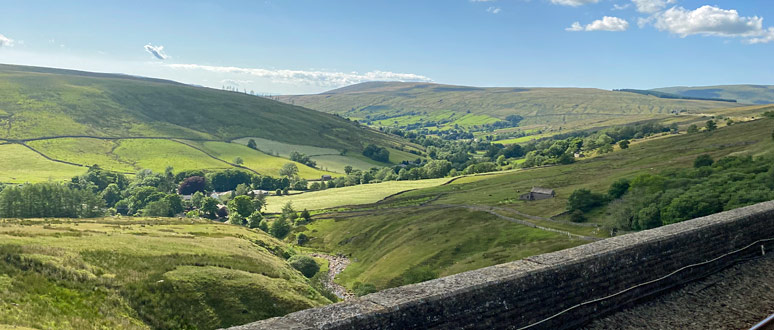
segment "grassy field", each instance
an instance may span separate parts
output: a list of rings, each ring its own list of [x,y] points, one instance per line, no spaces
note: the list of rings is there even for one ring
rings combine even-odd
[[[285,203],[291,202],[295,209],[300,210],[306,209],[311,210],[315,210],[349,205],[368,204],[376,202],[394,194],[408,190],[424,188],[436,186],[448,181],[448,178],[435,179],[408,181],[392,181],[380,183],[360,185],[338,188],[333,188],[320,191],[308,192],[296,195],[276,196],[270,196],[266,199],[268,204],[267,209],[268,212],[279,212]]]
[[[38,154],[23,146],[18,144],[5,144],[0,146],[0,182],[7,183],[17,183],[66,180],[74,176],[82,174],[86,169],[82,167],[53,162],[46,159]]]
[[[158,170],[171,166],[176,170],[226,168],[230,166],[173,141],[131,139],[140,137],[202,139],[226,142],[243,136],[252,136],[262,143],[261,149],[268,153],[280,152],[285,158],[293,149],[308,154],[337,156],[343,153],[349,158],[322,159],[320,165],[336,172],[342,172],[345,164],[364,169],[385,164],[371,163],[358,157],[366,145],[371,144],[391,148],[395,162],[408,159],[407,153],[398,150],[418,150],[422,148],[394,135],[385,134],[339,117],[251,95],[185,85],[170,81],[129,76],[0,64],[0,141],[29,142],[30,146],[54,159],[84,165],[97,164],[113,171],[134,172],[143,168]],[[260,172],[277,173],[279,160],[270,158],[257,159],[252,151],[245,151],[243,158],[251,158],[250,165]],[[35,174],[37,163],[25,162],[31,172],[21,180],[44,181],[51,177],[50,165],[41,165],[39,173]],[[230,146],[222,151],[229,162],[241,152]],[[318,178],[321,171],[303,170],[303,177]],[[89,137],[124,138],[116,141],[94,139]],[[22,177],[14,174],[8,177]]]
[[[354,261],[336,280],[351,288],[357,282],[374,284],[378,288],[391,287],[411,282],[416,279],[426,279],[496,264],[577,245],[586,242],[557,233],[529,227],[500,218],[495,218],[495,214],[578,235],[602,238],[609,236],[609,215],[604,208],[588,213],[589,223],[577,224],[568,221],[547,219],[566,210],[568,197],[575,189],[584,188],[604,194],[612,182],[621,178],[631,178],[642,173],[657,173],[665,169],[691,167],[695,156],[709,154],[716,159],[728,155],[763,155],[774,151],[774,142],[771,137],[774,120],[763,119],[720,128],[714,132],[674,135],[636,141],[626,150],[620,150],[567,165],[509,171],[495,174],[462,177],[449,184],[413,190],[387,199],[375,205],[367,205],[341,212],[317,215],[315,221],[297,229],[312,237],[310,246],[323,251],[350,255]],[[517,198],[535,186],[556,189],[556,198],[537,201],[522,201]]]
[[[355,282],[370,283],[381,289],[457,273],[523,258],[532,255],[554,251],[578,245],[586,242],[556,233],[531,228],[499,219],[488,213],[470,211],[460,208],[446,208],[440,209],[411,207],[391,210],[380,210],[376,213],[333,216],[333,218],[321,219],[303,227],[306,235],[313,237],[308,245],[321,250],[349,255],[354,260],[336,280],[351,289]]]
[[[375,122],[376,126],[399,126],[416,123],[421,119],[456,118],[449,124],[479,125],[499,119],[503,119],[510,114],[518,114],[525,118],[519,125],[567,130],[624,124],[644,120],[664,118],[674,111],[702,112],[709,109],[733,107],[734,103],[711,101],[665,99],[631,93],[617,92],[595,89],[573,88],[483,88],[422,83],[369,82],[315,95],[282,96],[280,100],[309,108],[353,118],[363,118],[380,116],[397,117]]]
[[[337,175],[334,173],[320,170],[283,158],[268,155],[262,152],[251,149],[241,144],[224,142],[200,142],[186,141],[199,147],[218,158],[231,162],[237,157],[242,158],[244,162],[243,166],[250,168],[260,173],[276,177],[280,177],[279,172],[282,166],[288,163],[295,163],[299,171],[299,177],[307,179],[320,179],[322,175]]]
[[[48,329],[115,329],[192,328],[211,329],[245,323],[331,302],[310,286],[306,278],[288,265],[282,256],[288,249],[284,244],[261,232],[205,220],[138,218],[106,218],[80,220],[46,219],[0,220],[0,325]]]
[[[665,169],[691,167],[695,157],[701,154],[709,154],[716,159],[728,155],[750,155],[759,156],[774,151],[774,142],[771,138],[774,120],[762,119],[721,128],[716,131],[663,137],[634,143],[627,149],[581,161],[574,164],[522,170],[466,183],[427,188],[410,192],[400,195],[396,199],[418,199],[440,196],[434,203],[443,204],[487,205],[511,208],[532,215],[547,217],[555,215],[565,210],[568,196],[576,189],[585,188],[598,192],[606,192],[612,182],[621,178],[631,178],[642,173],[656,173]],[[534,186],[553,188],[558,193],[556,198],[538,201],[520,201],[517,196],[530,190]],[[607,218],[603,214],[592,221],[604,224]]]

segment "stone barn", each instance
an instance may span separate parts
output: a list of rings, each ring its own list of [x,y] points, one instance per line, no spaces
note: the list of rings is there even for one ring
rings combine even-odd
[[[537,187],[533,187],[529,193],[524,194],[519,197],[523,200],[528,200],[530,201],[547,199],[555,197],[555,192],[553,189]]]

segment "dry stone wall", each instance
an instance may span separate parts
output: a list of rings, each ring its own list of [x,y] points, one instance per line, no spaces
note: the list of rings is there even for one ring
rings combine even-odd
[[[616,237],[565,250],[458,274],[422,283],[389,289],[349,301],[298,312],[233,328],[237,330],[271,329],[569,329],[578,327],[597,317],[622,308],[638,300],[702,277],[747,258],[769,251],[774,252],[774,201],[772,201],[641,232]]]

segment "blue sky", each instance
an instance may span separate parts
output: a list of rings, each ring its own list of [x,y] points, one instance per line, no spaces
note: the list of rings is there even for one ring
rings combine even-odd
[[[650,88],[679,85],[702,85],[742,83],[774,84],[774,2],[767,0],[561,0],[325,1],[321,0],[217,1],[0,1],[0,62],[151,76],[218,88],[228,85],[263,93],[314,93],[368,80],[432,81],[439,83],[482,86],[555,86],[611,88]]]

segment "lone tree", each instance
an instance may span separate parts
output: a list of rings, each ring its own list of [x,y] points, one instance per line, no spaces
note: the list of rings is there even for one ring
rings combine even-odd
[[[717,124],[712,120],[708,120],[706,123],[706,127],[708,131],[713,131],[717,129]]]
[[[269,231],[271,235],[277,238],[281,239],[285,237],[291,231],[291,226],[284,216],[282,216],[275,220],[272,224]]]
[[[319,271],[320,267],[314,259],[308,256],[299,255],[295,255],[288,260],[289,264],[294,268],[301,272],[305,277],[310,278],[312,277]]]
[[[698,131],[698,126],[694,124],[693,124],[689,126],[687,130],[687,133],[697,133]]]
[[[252,149],[257,149],[257,145],[254,139],[249,139],[248,144],[247,142],[247,147],[248,147]]]
[[[234,158],[233,163],[239,165],[245,164],[244,163],[244,162],[242,158],[237,156],[237,157]]]
[[[622,149],[628,149],[630,142],[627,140],[623,140],[619,142],[619,147]]]
[[[293,163],[285,163],[287,164],[283,165],[279,172],[280,175],[289,178],[293,178],[298,175],[298,170],[297,166]]]
[[[349,175],[350,174],[352,173],[353,169],[353,167],[349,165],[346,165],[344,168],[345,174]]]

